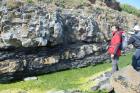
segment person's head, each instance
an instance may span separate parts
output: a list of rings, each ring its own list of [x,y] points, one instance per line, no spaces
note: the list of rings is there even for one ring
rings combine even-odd
[[[137,26],[134,26],[133,30],[136,32],[140,32],[140,26],[139,25],[135,25]]]
[[[119,31],[120,28],[119,25],[113,25],[112,27],[112,31]]]

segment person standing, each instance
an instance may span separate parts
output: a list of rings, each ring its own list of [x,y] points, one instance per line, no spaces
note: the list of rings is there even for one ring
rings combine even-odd
[[[115,26],[112,26],[112,37],[108,48],[108,52],[111,57],[112,65],[112,73],[113,73],[119,70],[118,65],[119,58],[121,55],[121,48],[120,47],[122,42],[122,38],[121,37],[123,33],[122,29],[119,29],[121,28],[117,25],[113,25]]]
[[[135,51],[132,58],[132,66],[135,70],[139,71],[140,69],[140,26],[139,25],[135,25],[137,26],[134,26],[133,31],[134,29],[135,34],[131,36],[129,40],[128,39],[128,44],[132,44],[136,50]]]

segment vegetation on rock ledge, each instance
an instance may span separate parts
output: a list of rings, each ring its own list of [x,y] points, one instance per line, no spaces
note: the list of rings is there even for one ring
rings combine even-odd
[[[140,17],[140,10],[139,10],[132,6],[127,4],[122,4],[121,7],[122,11],[124,11],[130,14],[136,15],[136,16]]]

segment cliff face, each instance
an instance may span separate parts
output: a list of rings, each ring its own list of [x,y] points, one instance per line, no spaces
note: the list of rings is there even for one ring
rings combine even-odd
[[[110,38],[110,29],[113,23],[118,23],[126,30],[130,30],[136,22],[140,22],[137,17],[124,13],[119,12],[106,7],[105,8],[101,7],[93,6],[86,7],[83,9],[65,9],[61,8],[51,11],[50,12],[50,8],[43,6],[29,5],[25,5],[20,7],[14,8],[8,8],[3,5],[0,9],[1,22],[0,25],[1,32],[0,37],[0,46],[1,50],[0,55],[0,81],[2,82],[9,79],[10,80],[13,78],[20,78],[26,76],[47,73],[59,70],[81,67],[102,62],[104,60],[108,59],[108,55],[106,53],[106,48],[107,42]]]

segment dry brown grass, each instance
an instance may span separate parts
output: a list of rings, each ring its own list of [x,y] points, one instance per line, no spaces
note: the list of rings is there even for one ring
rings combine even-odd
[[[6,0],[6,5],[10,8],[15,8],[23,5],[27,3],[37,3],[39,1],[37,0],[18,0],[20,1],[14,0]]]
[[[23,2],[16,2],[16,0],[6,0],[6,4],[9,8],[13,8],[23,5]]]
[[[43,5],[44,4],[47,4],[47,6],[50,5],[50,4],[54,6],[57,6],[67,8],[75,8],[88,5],[91,3],[87,0],[53,0],[49,2],[51,3],[48,4],[47,0],[42,0]],[[20,6],[27,3],[31,3],[38,4],[39,2],[39,0],[19,0],[17,3],[17,0],[6,0],[6,5],[11,8],[19,7]],[[46,3],[43,3],[44,2]]]

